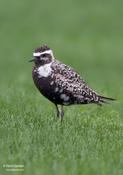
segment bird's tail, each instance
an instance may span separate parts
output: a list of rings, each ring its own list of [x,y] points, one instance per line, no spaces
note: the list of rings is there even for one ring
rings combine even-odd
[[[103,96],[98,96],[99,98],[99,104],[107,103],[111,103],[109,102],[112,101],[116,100],[116,99]]]

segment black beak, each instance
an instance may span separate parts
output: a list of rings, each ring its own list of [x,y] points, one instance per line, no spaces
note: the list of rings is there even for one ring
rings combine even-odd
[[[34,58],[33,57],[30,61],[29,59],[29,62],[34,62]]]

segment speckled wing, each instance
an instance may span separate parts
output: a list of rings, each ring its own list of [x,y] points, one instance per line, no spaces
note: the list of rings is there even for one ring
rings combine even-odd
[[[79,83],[84,85],[85,83],[85,82],[75,70],[69,66],[60,62],[55,60],[52,65],[52,69],[54,70],[55,75],[57,75],[57,74],[62,77],[66,79],[69,83],[76,83],[80,84]]]
[[[61,90],[61,92],[70,97],[69,103],[72,104],[80,104],[93,103],[98,103],[99,98],[96,92],[95,92],[87,86],[85,82],[76,71],[72,68],[58,61],[54,61],[52,68],[54,72],[55,76],[55,81],[56,85],[59,89],[59,93]],[[63,89],[63,93],[62,91]]]

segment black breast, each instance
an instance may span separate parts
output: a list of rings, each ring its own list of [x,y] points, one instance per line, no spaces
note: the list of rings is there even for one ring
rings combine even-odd
[[[33,76],[34,83],[42,95],[44,96],[54,103],[59,104],[63,103],[62,102],[62,100],[59,95],[60,94],[55,93],[55,87],[56,89],[55,80],[55,76],[51,75],[47,77],[39,77],[38,73],[37,72],[36,68],[34,68],[32,72],[32,78]]]

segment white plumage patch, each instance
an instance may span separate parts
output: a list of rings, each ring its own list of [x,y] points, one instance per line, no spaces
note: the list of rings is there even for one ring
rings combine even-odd
[[[62,90],[61,88],[59,92],[62,93],[63,92],[63,88]]]
[[[61,94],[60,97],[62,99],[65,101],[68,101],[69,100],[69,96],[68,96],[65,94]]]
[[[36,56],[41,56],[41,53],[40,52],[34,53],[33,54],[34,58],[35,56],[38,57]]]
[[[54,83],[54,81],[51,81],[50,85],[53,85]]]
[[[59,88],[57,86],[55,89],[55,92],[58,92],[59,90]]]
[[[51,66],[52,63],[48,63],[50,64],[46,64],[44,65],[39,67],[38,70],[38,74],[39,76],[38,75],[39,78],[43,77],[47,77],[50,76],[52,71]]]
[[[36,56],[40,56],[44,54],[49,54],[53,55],[52,50],[46,50],[48,51],[40,52],[34,52],[33,54],[34,58]]]

